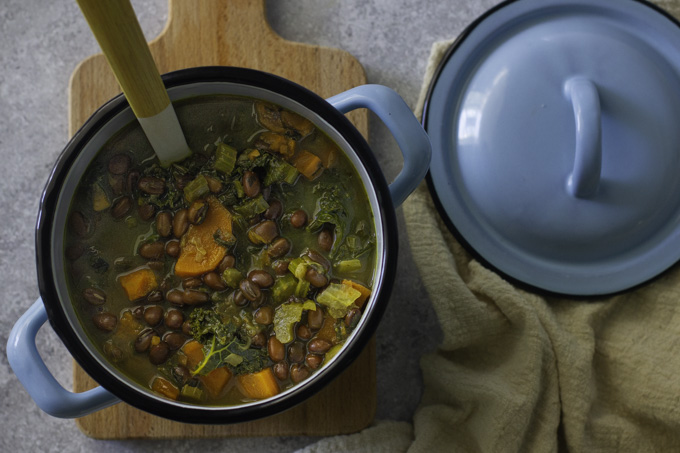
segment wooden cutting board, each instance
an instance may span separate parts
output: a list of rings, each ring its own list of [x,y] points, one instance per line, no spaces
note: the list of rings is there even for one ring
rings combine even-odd
[[[170,0],[167,26],[159,37],[149,44],[160,73],[191,67],[213,65],[248,67],[276,74],[302,85],[325,98],[366,82],[365,72],[357,60],[345,51],[285,41],[272,30],[266,20],[264,0],[204,0],[194,1]],[[355,432],[367,426],[374,419],[376,403],[375,343],[373,339],[354,364],[322,391],[305,402],[283,413],[252,422],[230,425],[195,425],[173,422],[148,414],[123,403],[76,420],[78,427],[88,436],[103,439],[142,438],[179,438],[300,435],[328,435]],[[98,107],[121,91],[103,56],[95,55],[83,61],[75,70],[70,81],[69,100],[69,129],[71,136]],[[81,392],[98,385],[74,362],[74,392]],[[367,138],[367,115],[365,111],[355,111],[348,116],[361,133]]]

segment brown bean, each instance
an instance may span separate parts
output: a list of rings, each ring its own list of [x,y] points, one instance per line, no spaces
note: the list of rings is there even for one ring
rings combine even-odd
[[[165,316],[165,324],[169,329],[177,330],[181,328],[184,321],[184,317],[181,311],[173,309],[168,310]]]
[[[258,286],[248,279],[244,279],[240,281],[239,287],[244,297],[248,300],[252,302],[258,300],[261,296],[261,292]]]
[[[285,349],[282,343],[274,336],[271,336],[268,341],[268,353],[272,361],[279,362],[284,359],[285,355]]]
[[[349,310],[344,319],[344,322],[347,327],[351,327],[354,328],[358,322],[361,315],[361,311],[357,308],[353,308]]]
[[[326,272],[330,271],[331,265],[330,261],[327,258],[317,251],[313,249],[308,249],[305,254],[308,257],[313,261],[323,266]]]
[[[172,374],[176,381],[182,386],[188,382],[192,377],[191,372],[184,366],[180,365],[172,368]]]
[[[204,221],[208,211],[209,205],[205,201],[201,200],[195,200],[190,206],[187,212],[187,218],[190,223],[195,225],[199,225]]]
[[[162,179],[154,177],[148,176],[144,176],[139,179],[138,186],[139,189],[144,192],[151,195],[161,195],[165,190],[165,183]]]
[[[112,156],[108,163],[108,171],[115,175],[121,175],[125,174],[128,170],[131,163],[131,159],[128,155],[124,154],[117,154]]]
[[[99,289],[92,287],[84,289],[82,293],[85,300],[92,305],[101,305],[105,303],[107,299],[106,293]]]
[[[147,262],[148,267],[153,270],[156,271],[160,272],[164,270],[165,264],[163,261],[157,260],[152,260]]]
[[[172,214],[167,211],[161,211],[156,217],[156,230],[160,236],[164,238],[170,236],[172,232]]]
[[[155,365],[159,365],[165,362],[169,358],[170,352],[170,347],[166,342],[162,341],[157,344],[151,347],[149,353],[149,359],[151,363]]]
[[[194,175],[190,174],[180,174],[176,176],[175,177],[175,185],[178,190],[183,190],[190,182],[194,180]]]
[[[305,364],[310,368],[314,370],[318,369],[323,359],[323,356],[316,354],[307,354],[305,358]]]
[[[154,216],[155,212],[155,208],[153,205],[146,203],[138,206],[138,214],[141,219],[145,221],[149,220]]]
[[[248,274],[248,278],[259,287],[264,289],[265,288],[270,288],[274,283],[274,279],[271,274],[263,270],[253,270]]]
[[[203,276],[203,282],[210,288],[214,290],[219,291],[226,289],[226,285],[219,274],[215,272],[209,272]]]
[[[208,185],[208,187],[211,193],[217,193],[221,192],[222,188],[223,187],[221,182],[217,179],[210,176],[204,175],[205,178]]]
[[[179,290],[175,289],[168,291],[165,296],[166,300],[172,304],[178,306],[182,306],[184,305],[183,296],[183,292]]]
[[[288,260],[277,260],[272,266],[274,270],[277,275],[285,275],[288,271],[288,267],[290,263]]]
[[[109,332],[114,330],[117,324],[118,319],[114,314],[107,312],[97,313],[92,318],[95,325],[100,330]]]
[[[293,227],[299,229],[304,227],[307,223],[308,217],[306,212],[302,209],[298,209],[291,214],[290,218],[290,222]]]
[[[321,328],[324,320],[324,314],[322,310],[317,306],[317,310],[309,310],[307,313],[307,319],[308,325],[311,330],[317,330]]]
[[[277,363],[272,366],[272,370],[277,379],[284,381],[288,379],[289,373],[289,365],[286,361],[282,361]]]
[[[147,324],[152,327],[156,326],[162,321],[163,317],[163,312],[164,312],[162,307],[157,305],[147,307],[144,311],[144,319]]]
[[[175,215],[173,219],[172,226],[172,231],[174,236],[179,239],[187,231],[189,224],[188,217],[188,213],[186,209],[180,209]]]
[[[147,295],[146,300],[149,302],[154,303],[159,302],[163,300],[163,296],[162,292],[157,290],[153,290]]]
[[[263,214],[263,218],[270,220],[275,220],[279,218],[283,212],[283,208],[282,204],[279,200],[275,199],[269,202],[269,206],[267,210]]]
[[[105,354],[112,362],[116,363],[121,361],[125,356],[124,352],[119,347],[115,345],[110,341],[105,342],[103,346],[103,350]]]
[[[148,350],[151,344],[152,337],[155,333],[153,329],[147,328],[141,331],[135,340],[134,347],[137,352],[144,352]]]
[[[139,249],[139,255],[146,259],[159,260],[163,258],[165,251],[165,247],[163,243],[159,241],[154,242],[142,244]]]
[[[133,316],[138,319],[142,319],[143,318],[144,308],[143,306],[136,306],[132,311]]]
[[[305,275],[305,279],[310,282],[311,285],[317,288],[322,288],[328,284],[328,278],[324,274],[319,272],[312,267],[310,267],[307,271]]]
[[[220,274],[224,272],[227,268],[233,268],[235,265],[235,260],[234,256],[230,255],[226,255],[222,260],[218,266],[218,270]]]
[[[249,302],[250,301],[246,298],[241,290],[238,290],[234,292],[233,300],[235,305],[241,307],[246,306]]]
[[[178,257],[181,251],[180,242],[174,239],[167,242],[166,241],[165,248],[165,253],[169,256],[175,258],[173,257]]]
[[[169,345],[170,350],[176,350],[180,348],[185,343],[186,339],[181,333],[175,332],[168,332],[163,336],[163,340]]]
[[[129,196],[125,196],[116,200],[113,204],[111,210],[111,215],[116,219],[121,219],[127,215],[130,210],[132,206],[132,202]]]
[[[121,174],[122,175],[117,175],[109,174],[107,179],[112,191],[114,195],[122,195],[125,190],[125,176]]]
[[[255,244],[270,244],[274,239],[278,237],[278,228],[275,222],[270,220],[264,220],[251,227],[248,231],[247,234],[250,241]]]
[[[264,332],[259,332],[251,338],[251,343],[254,347],[261,348],[266,346],[267,344],[267,338]]]
[[[243,188],[245,195],[249,198],[253,198],[257,196],[260,192],[261,187],[260,185],[260,181],[256,173],[250,171],[246,171],[243,175],[242,182]]]
[[[292,343],[288,348],[288,358],[291,362],[295,363],[299,363],[304,360],[305,354],[304,347],[302,343],[296,341],[296,342]]]
[[[307,345],[308,350],[313,353],[325,353],[330,349],[331,345],[328,341],[318,338],[314,338],[316,339],[311,340]]]
[[[309,369],[306,366],[296,363],[291,366],[290,373],[291,380],[295,383],[298,383],[308,378],[311,373]]]
[[[270,325],[273,321],[274,311],[271,306],[263,306],[257,309],[253,315],[253,319],[259,324],[264,325]]]
[[[192,329],[191,324],[187,319],[182,325],[182,333],[183,333],[188,336],[192,336]]]
[[[185,278],[182,282],[182,287],[186,289],[192,289],[199,288],[202,284],[202,282],[200,278],[194,277],[187,277],[189,278]]]
[[[71,231],[80,237],[85,237],[89,235],[91,230],[91,222],[79,211],[73,211],[70,216],[69,220],[69,224]]]
[[[208,293],[191,289],[184,291],[183,297],[183,301],[185,305],[196,305],[203,304],[209,301],[209,297]]]
[[[333,233],[328,230],[324,228],[319,233],[317,237],[317,242],[320,248],[328,253],[332,248],[334,240]]]
[[[312,334],[310,328],[303,324],[300,324],[297,329],[297,337],[303,340],[307,340],[312,337],[311,336]]]
[[[137,187],[141,176],[139,171],[135,170],[131,170],[128,174],[126,182],[126,192],[131,195]]]
[[[291,243],[288,239],[283,237],[279,237],[272,242],[267,249],[267,254],[272,258],[279,258],[285,256],[291,249]]]

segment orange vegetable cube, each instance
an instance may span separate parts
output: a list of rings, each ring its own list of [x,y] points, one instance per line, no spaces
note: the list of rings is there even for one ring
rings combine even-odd
[[[158,286],[154,272],[148,268],[140,268],[129,273],[119,276],[118,280],[125,292],[129,300],[132,301],[145,297],[148,293],[157,288]]]
[[[255,399],[263,399],[271,397],[279,393],[280,391],[278,383],[270,367],[268,367],[256,373],[238,375],[238,381],[241,392],[247,397]]]
[[[191,371],[196,368],[198,364],[202,362],[204,358],[203,345],[197,341],[189,341],[182,347],[182,351],[185,355],[187,359],[186,364]]]
[[[232,214],[213,196],[206,198],[209,206],[205,220],[199,225],[191,225],[182,238],[180,255],[175,265],[175,274],[182,278],[199,276],[216,268],[226,254],[226,249],[215,241],[214,235],[219,232],[229,236],[232,232]]]
[[[166,379],[160,377],[156,377],[152,384],[152,390],[168,398],[173,400],[177,400],[180,392],[178,388]]]
[[[214,397],[218,396],[222,391],[232,376],[231,371],[225,367],[221,367],[212,371],[206,375],[200,378],[204,386],[213,398]]]
[[[308,151],[302,150],[293,160],[292,162],[296,169],[309,180],[313,180],[320,176],[324,169],[321,159]]]

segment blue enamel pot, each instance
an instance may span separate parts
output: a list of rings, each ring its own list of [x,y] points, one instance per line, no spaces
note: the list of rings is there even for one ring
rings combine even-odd
[[[82,176],[101,148],[113,135],[135,119],[126,99],[121,94],[97,110],[74,136],[57,160],[42,196],[36,230],[36,254],[40,297],[16,323],[10,335],[7,347],[9,362],[18,378],[41,409],[55,417],[80,417],[122,401],[158,416],[183,422],[220,424],[247,421],[271,415],[296,405],[314,394],[345,369],[359,354],[374,333],[387,304],[395,277],[397,254],[397,228],[395,210],[423,179],[428,169],[431,151],[428,137],[404,101],[393,90],[377,85],[360,86],[326,100],[296,84],[276,76],[247,69],[227,67],[205,67],[176,71],[163,77],[171,99],[175,101],[196,96],[227,94],[245,96],[278,104],[307,118],[336,142],[354,165],[365,187],[374,217],[377,242],[374,287],[359,324],[341,350],[328,364],[302,383],[271,398],[236,406],[200,406],[168,400],[137,384],[114,367],[89,339],[79,322],[69,295],[63,268],[64,250],[63,240],[69,203]],[[79,394],[64,389],[51,374],[40,357],[35,342],[37,331],[47,320],[78,363],[101,386]],[[404,158],[404,168],[393,183],[388,185],[366,141],[343,114],[358,108],[367,108],[377,114],[393,134]]]

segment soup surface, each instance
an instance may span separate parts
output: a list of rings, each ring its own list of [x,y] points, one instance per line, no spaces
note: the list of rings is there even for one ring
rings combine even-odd
[[[136,121],[111,139],[89,167],[71,203],[65,241],[65,264],[73,305],[88,335],[108,360],[133,380],[166,398],[195,404],[232,405],[271,397],[303,381],[330,360],[356,326],[372,288],[375,263],[374,221],[363,185],[352,165],[335,143],[309,121],[278,106],[237,96],[197,97],[174,104],[193,154],[185,160],[162,169]]]

